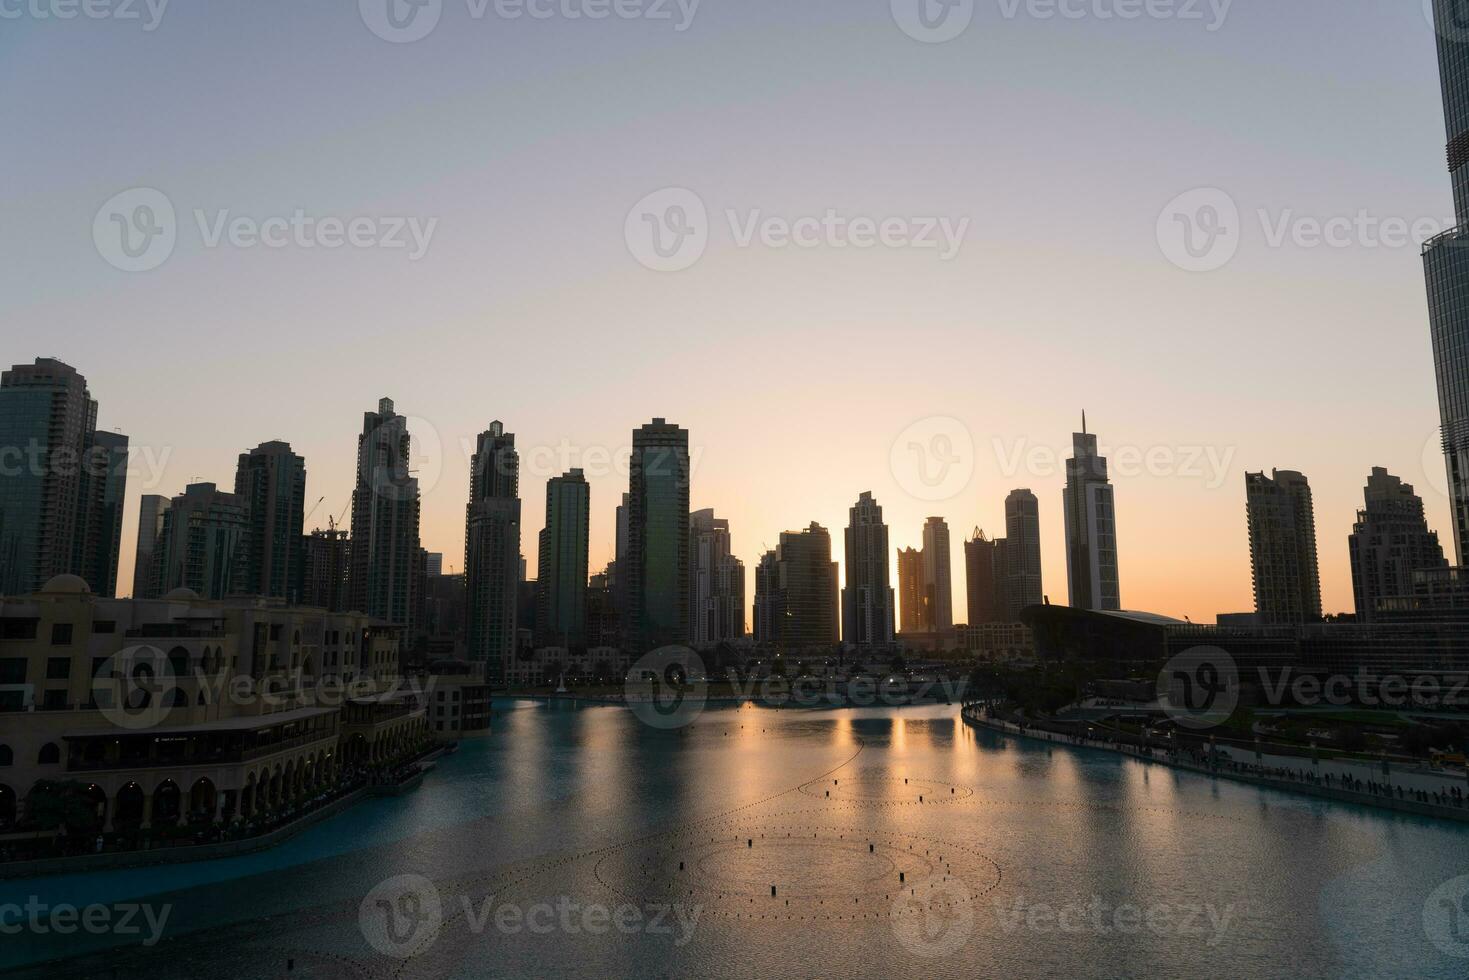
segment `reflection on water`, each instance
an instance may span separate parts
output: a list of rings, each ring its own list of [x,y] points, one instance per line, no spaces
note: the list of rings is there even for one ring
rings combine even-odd
[[[1010,739],[970,729],[951,707],[820,710],[710,709],[684,731],[654,730],[619,708],[514,702],[500,705],[493,736],[465,744],[411,797],[369,801],[268,852],[211,863],[0,883],[0,903],[147,903],[171,909],[164,943],[117,959],[118,975],[280,977],[289,958],[296,976],[939,976],[1463,976],[1469,961],[1451,958],[1422,928],[1425,901],[1443,882],[1469,871],[1469,830],[1257,790],[1094,752]],[[0,944],[0,964],[17,965],[129,941],[119,936],[25,932]]]

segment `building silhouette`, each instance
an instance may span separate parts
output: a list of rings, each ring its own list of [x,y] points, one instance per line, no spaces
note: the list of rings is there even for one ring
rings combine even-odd
[[[306,484],[305,460],[293,452],[289,443],[271,440],[239,456],[234,490],[245,502],[249,513],[250,535],[243,589],[258,595],[301,603],[304,570],[303,537]]]
[[[1307,478],[1298,472],[1274,470],[1269,478],[1262,473],[1246,473],[1247,513],[1257,622],[1261,625],[1287,625],[1316,622],[1322,618],[1322,610],[1313,502]]]
[[[745,587],[743,562],[731,554],[731,539],[728,520],[717,518],[712,508],[693,513],[690,518],[691,580],[690,584],[691,618],[691,642],[696,648],[703,649],[723,642],[742,638],[745,634]]]
[[[1021,622],[1020,612],[1028,607],[1044,602],[1038,498],[1028,489],[1016,489],[1007,496],[1005,505],[1007,534],[1001,549],[1001,556],[1004,570],[1002,592],[1005,621]]]
[[[586,645],[586,606],[589,555],[590,488],[581,469],[572,469],[568,473],[548,480],[545,527],[540,531],[537,588],[536,646],[581,649]]]
[[[999,579],[999,569],[998,542],[989,539],[981,529],[976,528],[973,535],[965,544],[965,557],[968,625],[972,627],[1003,622],[1003,601],[998,589]]]
[[[930,517],[925,524],[923,531],[923,550],[924,584],[930,612],[930,632],[945,634],[951,633],[953,629],[953,599],[950,539],[948,524],[940,517]]]
[[[519,461],[513,434],[505,433],[503,423],[496,421],[478,437],[471,463],[470,499],[466,509],[466,552],[465,556],[466,596],[466,645],[469,659],[486,664],[486,675],[493,687],[505,685],[518,647],[517,629],[532,626],[533,618],[518,615],[521,590],[520,525],[521,505],[518,493]],[[529,589],[530,605],[536,604],[534,586]]]
[[[897,558],[901,633],[908,635],[932,632],[931,619],[926,590],[923,552],[912,547],[898,551]]]
[[[849,523],[845,531],[846,587],[842,594],[842,639],[848,644],[861,648],[884,647],[893,644],[895,631],[894,592],[890,584],[889,561],[889,530],[883,519],[883,511],[870,492],[863,492],[854,506],[849,509]]]
[[[154,552],[162,532],[164,515],[168,508],[170,498],[154,493],[141,496],[135,553],[132,597],[142,599],[159,597],[160,592],[155,573]]]
[[[784,650],[799,650],[832,646],[839,641],[838,586],[838,565],[831,560],[831,537],[826,529],[813,522],[805,531],[781,533],[778,549],[764,554],[758,567],[755,607],[757,642]]]
[[[1087,432],[1084,414],[1082,432],[1073,434],[1073,456],[1066,462],[1066,485],[1063,491],[1069,592],[1069,604],[1074,608],[1114,611],[1121,610],[1114,495],[1108,479],[1107,460],[1099,455],[1096,436]]]
[[[665,646],[689,643],[689,593],[690,574],[689,529],[690,468],[688,432],[660,417],[634,431],[630,470],[626,582],[621,567],[618,571],[619,586],[625,587],[629,614],[623,624],[634,652],[643,653]]]
[[[406,418],[397,414],[391,399],[382,398],[377,411],[364,413],[362,432],[358,440],[356,482],[351,500],[351,568],[349,582],[349,608],[411,632],[414,627],[413,616],[418,607],[419,531],[420,501],[418,481],[410,473],[411,440]]]
[[[1430,531],[1426,521],[1423,502],[1411,486],[1379,467],[1373,467],[1364,491],[1364,508],[1360,511],[1349,540],[1349,549],[1356,614],[1360,622],[1372,622],[1381,614],[1411,603],[1418,573],[1449,567],[1437,534]]]
[[[220,491],[213,482],[187,485],[183,494],[173,498],[163,513],[161,531],[153,552],[154,570],[151,577],[162,597],[177,589],[189,589],[201,599],[218,600],[233,595],[250,593],[247,577],[250,548],[250,516],[247,501],[238,495]]]
[[[334,612],[348,611],[351,564],[351,540],[347,530],[333,526],[326,530],[317,529],[303,538],[303,588],[302,605]]]
[[[0,374],[0,451],[14,470],[0,480],[0,595],[31,594],[55,576],[67,574],[82,576],[96,596],[115,596],[128,447],[126,436],[97,431],[98,405],[91,397],[85,378],[70,366],[56,359],[37,358],[33,365],[17,365]]]

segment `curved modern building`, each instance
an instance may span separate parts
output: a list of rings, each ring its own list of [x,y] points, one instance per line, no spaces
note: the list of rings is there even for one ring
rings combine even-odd
[[[1469,561],[1469,405],[1469,5],[1458,0],[1433,0],[1447,136],[1447,162],[1453,185],[1456,227],[1426,243],[1423,252],[1441,417],[1443,448],[1445,453],[1453,514],[1454,535],[1459,564]]]

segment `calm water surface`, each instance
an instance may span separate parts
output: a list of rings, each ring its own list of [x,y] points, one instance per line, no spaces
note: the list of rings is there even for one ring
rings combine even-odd
[[[1424,931],[1423,909],[1436,887],[1469,871],[1469,829],[1216,782],[1097,752],[1047,746],[971,730],[951,707],[814,711],[713,708],[682,732],[651,729],[622,708],[502,703],[493,736],[463,744],[414,795],[369,801],[266,853],[209,863],[0,883],[0,904],[36,898],[49,905],[145,901],[170,910],[163,942],[120,952],[101,976],[273,978],[291,977],[1118,977],[1465,977],[1469,961],[1448,956]],[[16,966],[107,947],[128,937],[24,934],[0,938],[0,966]]]

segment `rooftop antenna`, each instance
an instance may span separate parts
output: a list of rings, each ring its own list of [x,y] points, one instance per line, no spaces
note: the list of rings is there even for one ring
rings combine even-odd
[[[1083,419],[1082,434],[1085,435],[1087,434],[1087,424],[1086,413],[1083,409]]]

